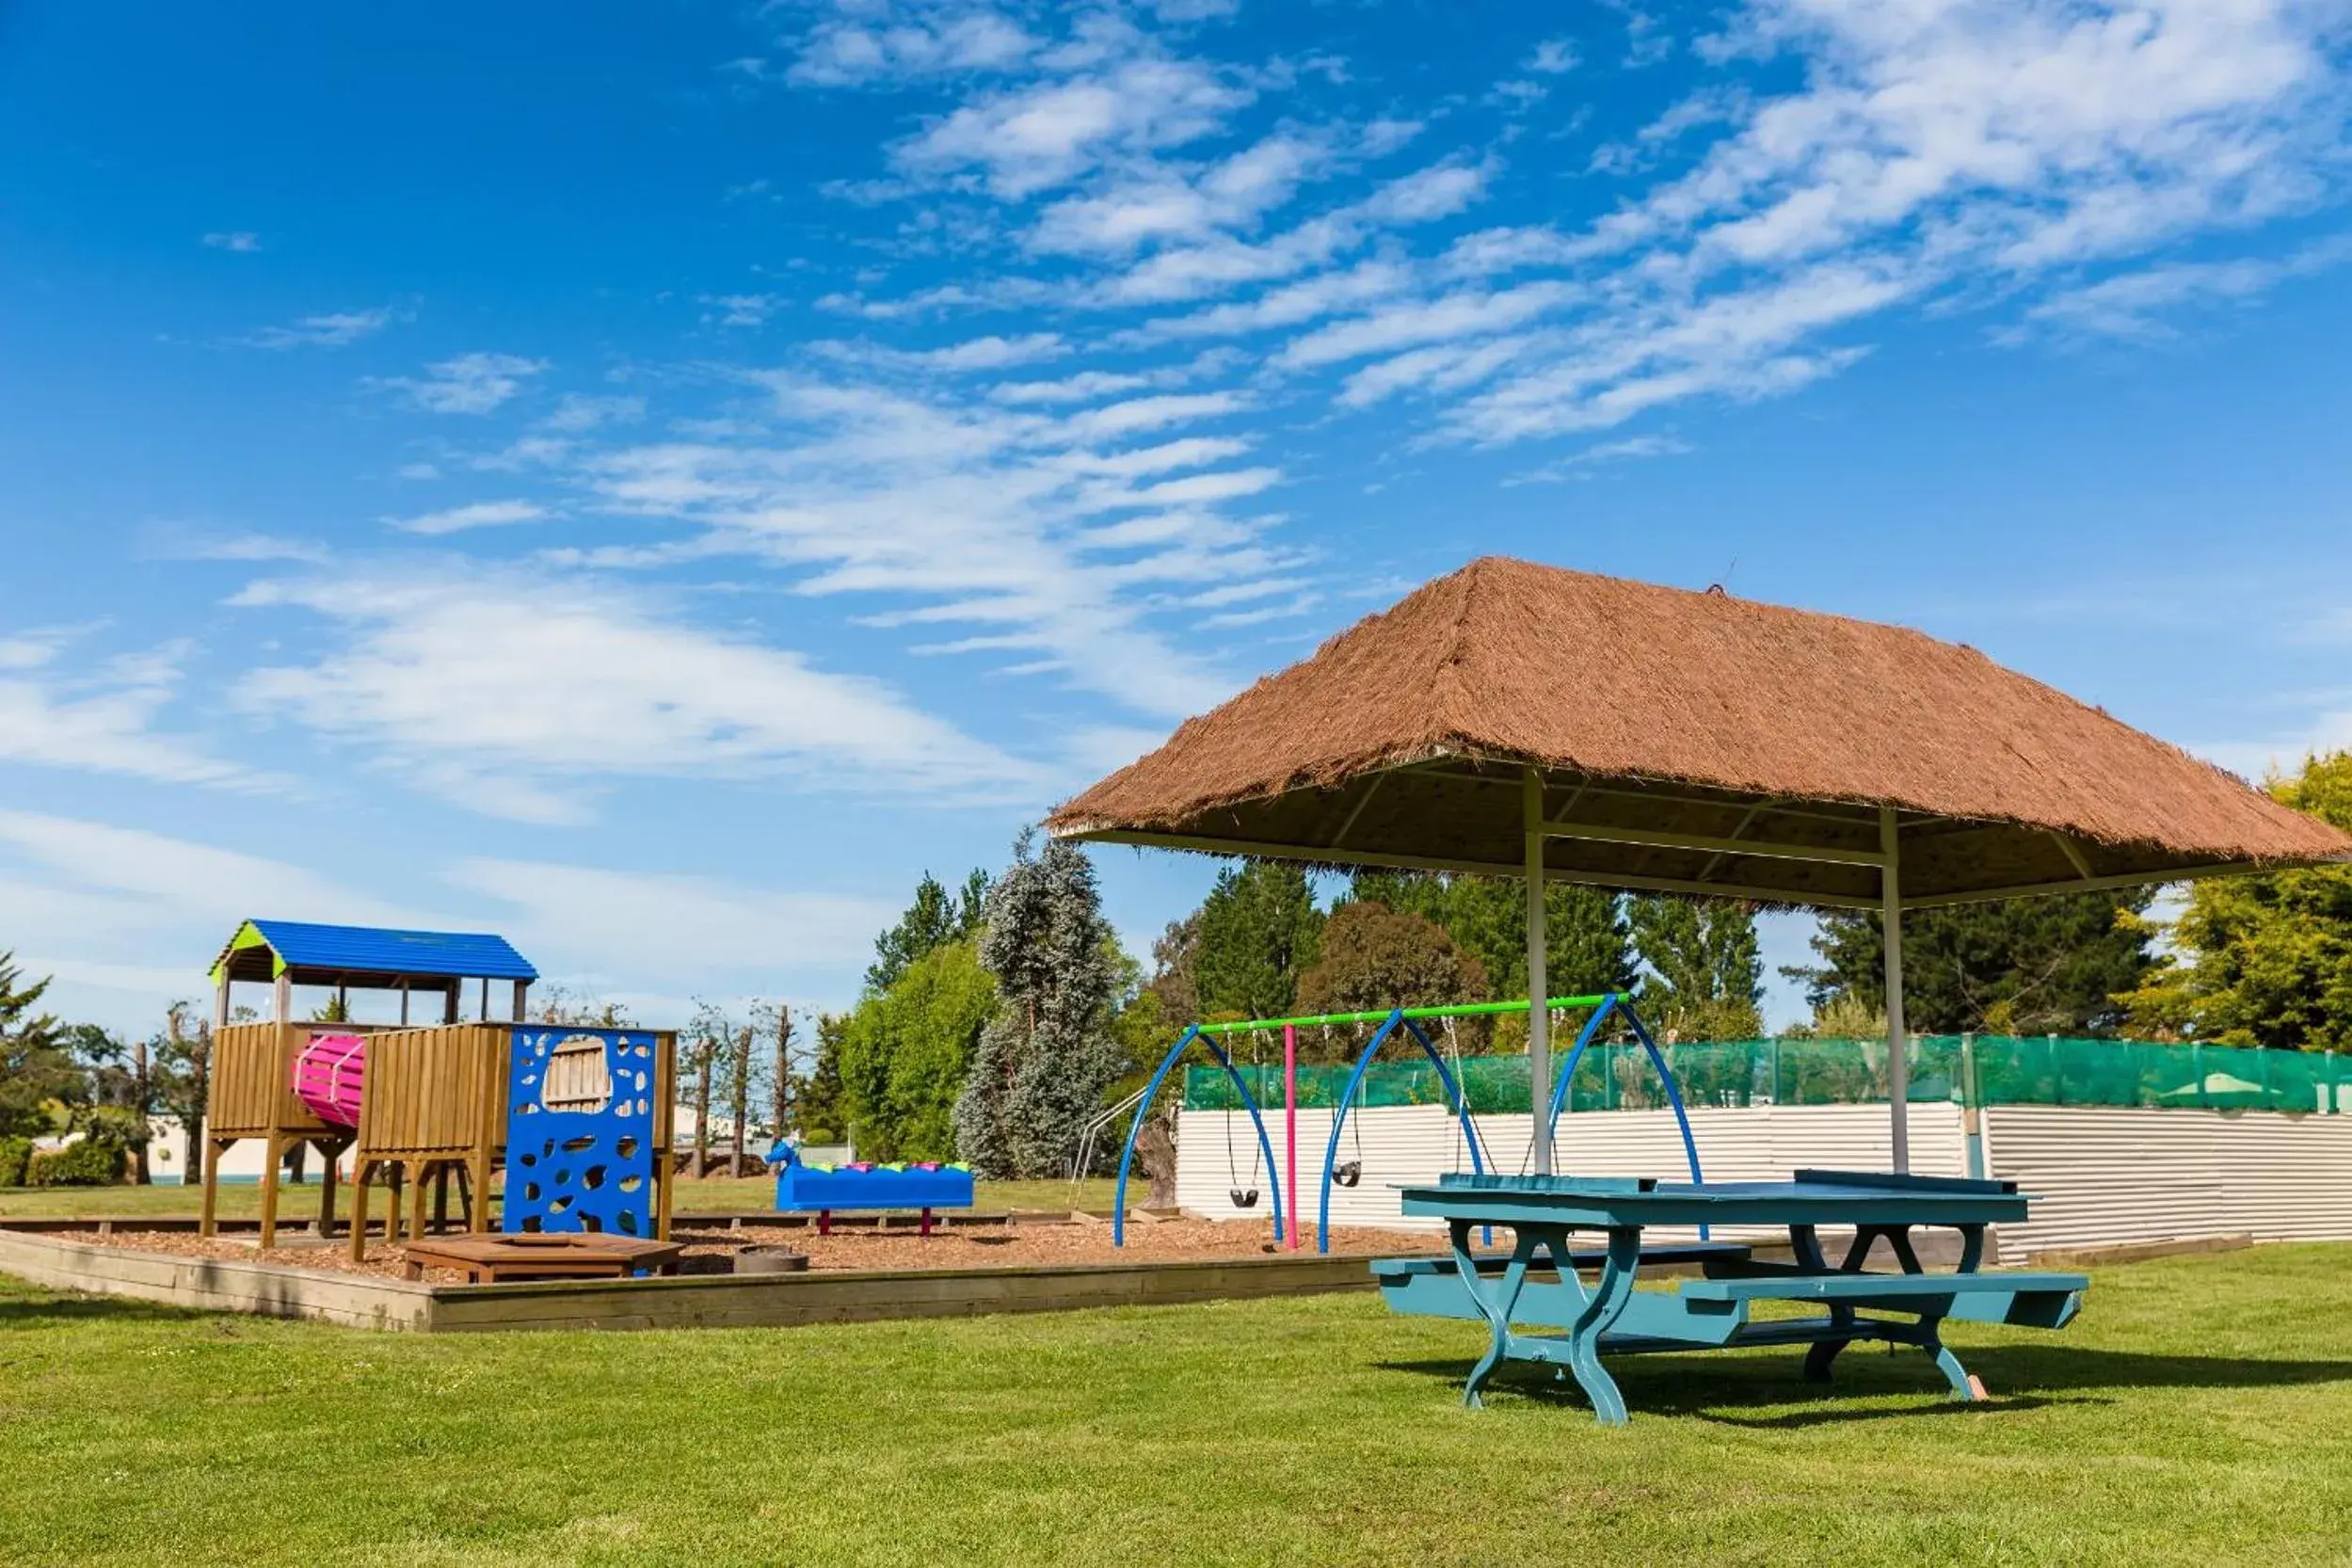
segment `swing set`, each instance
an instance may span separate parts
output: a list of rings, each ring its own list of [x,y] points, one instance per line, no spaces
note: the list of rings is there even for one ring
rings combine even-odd
[[[1320,1182],[1317,1251],[1329,1252],[1331,1188],[1356,1188],[1364,1173],[1359,1124],[1350,1122],[1369,1068],[1384,1045],[1401,1029],[1433,1066],[1456,1124],[1455,1162],[1466,1144],[1472,1174],[1487,1174],[1493,1163],[1467,1102],[1456,1032],[1458,1018],[1527,1013],[1528,1000],[1510,1000],[1191,1025],[1171,1048],[1136,1100],[1118,1171],[1113,1217],[1113,1244],[1123,1246],[1128,1187],[1136,1144],[1161,1082],[1197,1042],[1208,1050],[1236,1088],[1256,1136],[1249,1180],[1241,1180],[1232,1144],[1232,1119],[1224,1123],[1231,1203],[1239,1209],[1256,1208],[1261,1160],[1271,1196],[1275,1240],[1298,1249],[1296,1041],[1299,1029],[1345,1027],[1377,1026],[1356,1057],[1334,1113]],[[1550,1086],[1546,1125],[1555,1128],[1580,1058],[1610,1018],[1622,1018],[1653,1063],[1675,1117],[1694,1184],[1703,1180],[1695,1140],[1679,1087],[1665,1056],[1625,995],[1613,993],[1550,999],[1546,1011],[1554,1016],[1584,1008],[1591,1011]],[[1253,1043],[1252,1066],[1257,1068],[1260,1042],[1279,1030],[1285,1044],[1284,1114],[1288,1179],[1276,1174],[1272,1141],[1257,1099],[1232,1060],[1228,1042],[1246,1033]],[[1448,1048],[1441,1053],[1425,1025],[1440,1024]],[[1339,1160],[1343,1132],[1352,1137],[1351,1160]],[[1286,1192],[1291,1201],[1286,1227]]]

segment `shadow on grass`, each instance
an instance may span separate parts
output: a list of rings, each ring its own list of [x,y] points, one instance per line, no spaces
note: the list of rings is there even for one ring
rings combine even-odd
[[[1801,1383],[1798,1361],[1747,1357],[1710,1366],[1706,1354],[1612,1358],[1608,1365],[1633,1414],[1689,1416],[1720,1424],[1765,1429],[2111,1401],[2098,1397],[2102,1392],[2140,1388],[2251,1389],[2352,1382],[2352,1360],[2265,1359],[2162,1354],[2055,1346],[1978,1347],[1961,1352],[1963,1363],[1994,1396],[1989,1405],[1946,1400],[1943,1381],[1924,1355],[1912,1351],[1893,1355],[1858,1346],[1840,1358],[1833,1384]],[[1498,1373],[1496,1390],[1543,1403],[1590,1409],[1576,1383],[1531,1366],[1516,1366]],[[1442,1381],[1458,1394],[1474,1359],[1383,1362],[1381,1368]],[[1910,1408],[1853,1408],[1844,1400],[1920,1394],[1923,1403]],[[1749,1403],[1763,1409],[1792,1406],[1768,1415],[1736,1415],[1735,1407]]]
[[[55,1295],[24,1300],[0,1300],[0,1331],[38,1329],[69,1322],[185,1322],[218,1316],[198,1310],[132,1298],[96,1295]]]

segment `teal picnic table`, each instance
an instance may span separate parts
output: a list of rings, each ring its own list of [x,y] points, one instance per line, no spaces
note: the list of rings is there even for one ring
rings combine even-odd
[[[1987,1397],[1938,1334],[1947,1319],[2060,1329],[2076,1315],[2088,1281],[2078,1273],[1980,1272],[1988,1225],[2024,1221],[2029,1201],[2012,1182],[1803,1170],[1790,1182],[1666,1183],[1644,1178],[1448,1175],[1434,1184],[1401,1187],[1403,1213],[1446,1221],[1452,1256],[1380,1259],[1371,1270],[1394,1311],[1483,1320],[1492,1342],[1468,1377],[1464,1399],[1474,1408],[1493,1372],[1510,1359],[1553,1365],[1575,1377],[1603,1425],[1624,1425],[1626,1406],[1602,1355],[1773,1345],[1806,1345],[1805,1376],[1828,1382],[1835,1355],[1857,1339],[1913,1346],[1930,1354],[1958,1400]],[[1644,1247],[1645,1230],[1690,1227],[1786,1229],[1792,1262],[1760,1260],[1747,1245],[1718,1241]],[[1951,1227],[1961,1240],[1956,1271],[1927,1272],[1912,1239],[1918,1227]],[[1697,1262],[1705,1274],[1660,1292],[1634,1289],[1642,1263]],[[1820,1315],[1750,1320],[1750,1304],[1762,1299],[1820,1304]],[[1508,1255],[1474,1255],[1469,1233],[1480,1227],[1509,1227],[1515,1239]],[[1882,1240],[1901,1272],[1864,1272],[1864,1263]],[[1827,1261],[1821,1232],[1851,1229],[1840,1262]],[[1576,1232],[1600,1232],[1603,1245],[1578,1251],[1570,1240]],[[1589,1286],[1577,1271],[1598,1270]]]

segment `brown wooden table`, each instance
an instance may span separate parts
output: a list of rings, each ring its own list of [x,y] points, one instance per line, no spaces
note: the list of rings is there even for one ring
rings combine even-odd
[[[552,1235],[473,1235],[430,1238],[409,1242],[404,1248],[405,1276],[421,1280],[427,1265],[464,1270],[471,1283],[561,1278],[620,1278],[643,1272],[674,1273],[683,1250],[682,1244],[606,1235],[568,1233]]]

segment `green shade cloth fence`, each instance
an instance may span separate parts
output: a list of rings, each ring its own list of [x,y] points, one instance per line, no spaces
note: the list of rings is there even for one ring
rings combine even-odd
[[[2352,1057],[2329,1053],[2084,1039],[1982,1036],[1914,1036],[1909,1049],[1911,1098],[1976,1105],[2048,1105],[2352,1112]],[[1690,1107],[1884,1102],[1886,1096],[1884,1041],[1785,1039],[1680,1044],[1663,1048]],[[1596,1043],[1587,1049],[1571,1084],[1570,1111],[1660,1109],[1666,1102],[1644,1052],[1637,1043]],[[1463,1056],[1458,1064],[1470,1109],[1477,1113],[1524,1112],[1531,1102],[1526,1056]],[[1417,1059],[1378,1063],[1368,1070],[1358,1103],[1369,1107],[1445,1104],[1447,1097],[1437,1070]],[[1184,1107],[1189,1110],[1240,1110],[1240,1099],[1221,1067],[1194,1065],[1186,1074]],[[1344,1090],[1352,1066],[1346,1063],[1299,1066],[1301,1107],[1331,1109]],[[1250,1063],[1245,1044],[1234,1040],[1236,1065],[1262,1107],[1278,1109],[1284,1099],[1281,1063]]]

